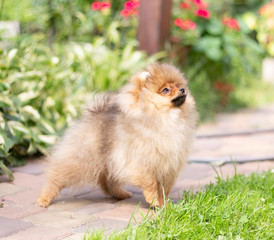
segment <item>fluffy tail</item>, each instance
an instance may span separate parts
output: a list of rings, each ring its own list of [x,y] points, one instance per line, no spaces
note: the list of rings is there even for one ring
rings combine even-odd
[[[112,93],[101,93],[97,94],[92,94],[86,102],[85,111],[91,113],[99,113],[104,111],[109,108],[113,105],[113,98],[114,94]]]

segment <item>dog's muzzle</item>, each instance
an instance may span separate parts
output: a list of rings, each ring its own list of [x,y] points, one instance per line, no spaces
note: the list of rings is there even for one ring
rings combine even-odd
[[[181,95],[172,100],[173,105],[177,107],[181,106],[185,101],[186,99],[186,95],[184,94],[185,95]]]

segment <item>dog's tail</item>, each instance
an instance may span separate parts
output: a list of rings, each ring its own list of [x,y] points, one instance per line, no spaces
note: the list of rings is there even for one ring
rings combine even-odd
[[[114,94],[109,92],[105,92],[107,93],[102,93],[92,94],[88,99],[86,102],[85,109],[86,112],[93,113],[98,113],[102,112],[111,107],[113,102],[113,98]]]

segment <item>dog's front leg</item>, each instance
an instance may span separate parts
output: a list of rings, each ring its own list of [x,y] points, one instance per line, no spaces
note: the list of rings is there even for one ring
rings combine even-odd
[[[166,196],[164,187],[157,179],[157,178],[150,174],[144,173],[146,174],[141,174],[136,177],[135,180],[134,184],[142,189],[145,197],[146,201],[153,206],[158,206],[160,207],[164,205],[164,196]]]

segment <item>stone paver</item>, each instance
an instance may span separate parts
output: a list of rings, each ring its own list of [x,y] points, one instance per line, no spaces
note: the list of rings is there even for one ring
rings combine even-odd
[[[55,200],[54,200],[53,204],[52,204],[47,208],[50,210],[55,210],[64,211],[71,210],[83,207],[84,206],[92,204],[92,201],[84,199],[79,198],[65,197],[60,197],[59,199]]]
[[[22,219],[23,221],[28,222],[29,222],[38,226],[56,227],[59,228],[74,228],[82,225],[89,222],[96,220],[97,219],[93,216],[77,213],[66,211],[54,211],[48,210],[48,211],[29,216]]]
[[[25,191],[26,189],[26,188],[14,185],[14,184],[7,183],[3,182],[5,183],[0,183],[0,198],[5,196],[20,192]]]
[[[85,231],[91,232],[97,229],[104,229],[105,232],[108,233],[112,232],[113,230],[117,231],[126,227],[127,227],[128,223],[128,220],[126,221],[119,220],[111,218],[101,218],[103,219],[98,219],[91,224],[87,224],[75,230],[81,232],[87,232]]]
[[[37,206],[26,204],[21,204],[15,203],[11,201],[7,200],[5,200],[4,207],[0,209],[0,216],[4,217],[8,216],[8,218],[13,219],[19,219],[38,213],[45,211],[47,210]]]
[[[14,233],[24,230],[33,226],[33,224],[25,222],[18,220],[11,219],[3,217],[0,217],[0,227],[1,225],[0,232],[0,237],[6,237]]]
[[[13,168],[15,180],[11,183],[6,175],[0,177],[0,198],[5,198],[4,207],[0,209],[0,239],[11,240],[31,239],[52,240],[58,239],[69,240],[81,239],[86,231],[91,231],[102,228],[108,233],[125,228],[131,218],[134,225],[136,221],[132,218],[133,212],[137,222],[142,220],[143,216],[147,214],[155,214],[153,210],[149,210],[149,205],[145,200],[141,189],[127,184],[124,188],[132,193],[132,197],[121,201],[105,195],[98,189],[87,187],[77,190],[64,189],[56,200],[46,209],[36,205],[36,200],[45,181],[44,167],[45,161],[30,160],[26,166]],[[257,158],[263,155],[274,155],[274,147],[272,147],[274,139],[274,132],[262,132],[248,135],[234,134],[230,136],[212,137],[212,134],[234,133],[241,131],[255,131],[274,128],[274,105],[262,108],[243,111],[233,114],[221,114],[215,123],[204,124],[199,127],[196,142],[191,155],[191,160],[203,160],[198,163],[193,162],[187,164],[180,174],[169,196],[175,203],[180,199],[184,190],[198,191],[211,182],[216,182],[217,174],[223,178],[232,177],[235,173],[234,164],[219,165],[214,162],[214,167],[207,163],[207,161],[230,158],[234,160],[253,157]],[[251,173],[274,169],[274,161],[255,161],[236,165],[237,173],[247,175]]]
[[[85,206],[74,210],[73,212],[77,213],[81,213],[85,214],[92,215],[96,213],[105,211],[110,210],[116,207],[116,205],[115,204],[105,203],[92,203],[94,204],[87,205]],[[80,200],[78,199],[77,199],[78,201]]]
[[[37,227],[31,227],[23,231],[13,234],[6,238],[4,239],[7,240],[53,240],[60,239],[65,237],[71,234],[72,230],[70,229],[64,229],[49,227],[39,227],[35,226]]]
[[[105,211],[98,213],[95,216],[99,219],[112,217],[110,218],[122,221],[129,221],[130,218],[133,214],[134,219],[138,222],[139,222],[142,220],[149,210],[148,208],[144,208],[138,207],[138,204],[134,205],[122,205],[121,203],[121,205],[114,208],[110,210]]]

